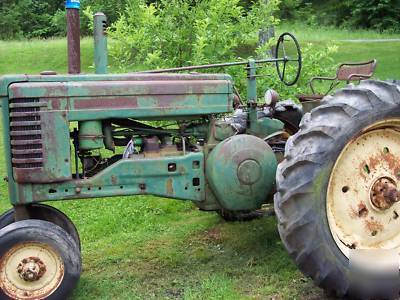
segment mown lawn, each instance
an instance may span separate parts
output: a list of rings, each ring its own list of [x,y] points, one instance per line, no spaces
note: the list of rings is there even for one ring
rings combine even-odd
[[[54,204],[69,215],[78,228],[82,240],[83,272],[79,287],[74,291],[73,299],[256,299],[321,299],[325,295],[298,271],[283,247],[276,229],[276,223],[273,217],[246,223],[224,223],[215,213],[201,213],[189,203],[147,196],[137,197],[123,197],[58,203]],[[66,50],[65,39],[46,41],[16,42],[0,42],[0,74],[13,73],[37,73],[43,70],[54,70],[62,73],[66,72]],[[370,43],[353,43],[339,42],[339,51],[334,58],[336,62],[374,58],[380,60],[376,78],[400,78],[400,63],[398,55],[400,42]],[[85,38],[82,42],[82,59],[84,72],[92,72],[92,39]],[[311,32],[302,36],[303,42],[314,41],[316,47],[333,39],[341,40],[346,34],[330,33],[325,39],[320,34],[314,38]],[[9,208],[6,183],[0,183],[0,213]],[[5,175],[4,158],[0,155],[0,174]],[[361,38],[377,38],[376,34],[367,35],[360,32]],[[282,31],[288,29],[283,26],[277,30]],[[351,38],[358,37],[353,31]]]

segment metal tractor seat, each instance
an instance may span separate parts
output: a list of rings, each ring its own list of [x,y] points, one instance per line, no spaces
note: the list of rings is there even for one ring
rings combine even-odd
[[[316,106],[321,99],[327,95],[342,82],[350,83],[351,82],[358,82],[372,77],[376,68],[377,63],[376,59],[365,62],[345,63],[339,65],[335,77],[322,77],[320,76],[314,77],[310,80],[309,84],[312,94],[304,95],[306,94],[299,95],[297,96],[299,100],[303,103],[304,108],[307,112],[307,107],[311,105]],[[316,92],[314,84],[317,81],[321,82],[326,81],[330,81],[331,83],[325,93],[320,93]]]

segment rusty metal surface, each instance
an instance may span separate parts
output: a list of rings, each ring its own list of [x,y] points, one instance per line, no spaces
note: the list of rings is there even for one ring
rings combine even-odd
[[[80,15],[78,9],[66,9],[67,21],[67,29],[68,51],[68,74],[79,74],[81,71],[80,45]]]
[[[165,117],[192,116],[205,115],[213,113],[224,113],[232,111],[233,103],[233,94],[231,81],[225,80],[212,79],[196,80],[188,76],[189,80],[176,78],[185,78],[180,76],[168,77],[168,80],[118,81],[88,81],[78,82],[74,81],[64,82],[33,82],[12,84],[9,88],[9,95],[11,99],[17,98],[21,99],[30,98],[40,99],[40,103],[46,103],[48,109],[56,111],[65,111],[70,121],[76,120],[81,121],[86,120],[114,118],[134,118],[138,119],[151,118],[165,119]],[[35,115],[31,112],[18,112],[18,117]]]
[[[36,183],[41,182],[51,182],[67,180],[71,178],[69,163],[70,156],[69,149],[69,130],[68,123],[63,113],[55,113],[46,111],[47,103],[39,100],[30,98],[26,99],[17,99],[11,100],[9,105],[10,129],[11,159],[14,180],[21,183],[28,182]]]
[[[149,159],[122,159],[118,161],[92,177],[80,180],[71,180],[59,183],[39,184],[32,185],[32,196],[34,202],[46,200],[106,197],[124,195],[150,194],[163,197],[196,201],[201,201],[205,198],[204,157],[203,152],[191,153],[185,155],[160,157],[160,156]],[[193,178],[198,178],[200,185],[193,185]],[[170,164],[175,164],[177,168],[171,169]],[[192,167],[196,161],[196,168]]]
[[[376,129],[369,129],[351,140],[342,151],[332,170],[327,195],[327,212],[330,229],[337,244],[345,255],[349,256],[349,249],[368,249],[385,248],[396,249],[400,248],[400,238],[398,227],[400,207],[398,187],[400,183],[400,163],[398,159],[400,152],[400,135],[397,127],[400,123],[396,121],[385,120],[385,123],[376,125]]]
[[[372,61],[357,63],[346,63],[339,66],[337,73],[337,79],[340,80],[347,81],[352,80],[357,81],[361,80],[366,79],[372,76],[375,70],[377,64],[376,60],[372,60]]]
[[[39,98],[56,97],[90,97],[111,96],[150,95],[179,95],[202,94],[208,93],[217,94],[225,94],[231,92],[230,85],[230,81],[213,79],[209,80],[205,79],[198,80],[194,79],[190,80],[180,79],[175,80],[171,78],[171,80],[152,80],[118,81],[91,81],[77,82],[73,81],[67,82],[46,82],[40,83],[36,82],[28,83],[18,83],[12,84],[9,88],[9,93],[10,99],[19,98]]]
[[[371,200],[374,206],[380,209],[387,209],[391,207],[394,203],[400,201],[399,196],[395,182],[389,178],[383,177],[377,180],[373,186],[370,194]]]
[[[28,75],[24,74],[16,75],[8,75],[0,77],[0,96],[8,96],[8,88],[12,83],[25,82],[76,82],[99,81],[153,81],[184,80],[225,80],[232,81],[232,77],[226,74],[153,74],[148,74],[128,73],[126,74],[120,74],[106,75],[102,74],[88,75],[76,74],[78,75]]]
[[[29,300],[45,299],[52,294],[58,287],[64,277],[64,263],[55,250],[51,246],[40,243],[32,242],[26,242],[15,245],[0,259],[0,269],[1,267],[0,277],[2,289],[5,294],[12,299]]]
[[[40,258],[36,257],[27,257],[29,258],[24,258],[19,264],[17,267],[17,271],[22,279],[26,281],[36,281],[43,277],[46,271],[46,267],[42,260]]]
[[[144,138],[143,143],[144,141],[144,152],[159,152],[160,150],[160,142],[158,137],[154,136],[152,137]]]

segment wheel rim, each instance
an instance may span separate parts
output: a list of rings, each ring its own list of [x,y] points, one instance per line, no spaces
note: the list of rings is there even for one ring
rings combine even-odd
[[[345,256],[349,258],[351,249],[391,249],[400,252],[400,194],[396,193],[400,186],[400,139],[400,119],[383,121],[368,127],[356,138],[352,139],[344,148],[340,154],[332,170],[327,191],[327,214],[330,231],[336,243]]]
[[[58,288],[64,277],[64,266],[61,256],[50,246],[42,243],[34,242],[19,244],[11,248],[3,257],[0,263],[0,286],[6,295],[14,299],[42,299],[48,297]]]

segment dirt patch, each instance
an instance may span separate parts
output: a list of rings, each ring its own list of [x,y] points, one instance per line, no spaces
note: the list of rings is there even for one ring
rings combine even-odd
[[[222,238],[222,234],[220,229],[218,228],[212,228],[210,229],[205,231],[205,235],[204,238],[208,240],[215,241],[220,241]]]

